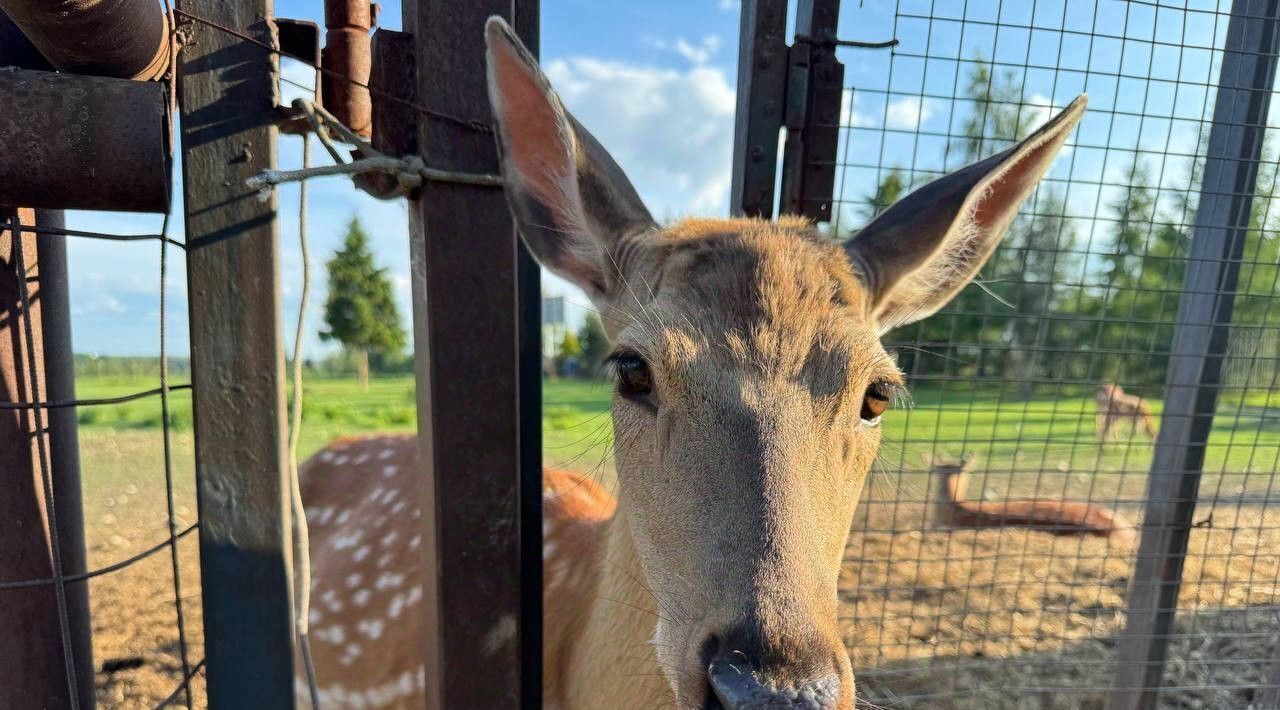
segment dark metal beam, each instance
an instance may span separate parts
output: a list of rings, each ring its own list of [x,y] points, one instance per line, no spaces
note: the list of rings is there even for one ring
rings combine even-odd
[[[263,202],[244,179],[276,165],[276,56],[251,43],[203,23],[192,23],[180,57],[180,92],[193,388],[207,684],[210,709],[291,708],[294,704],[294,656],[290,575],[290,524],[282,427],[284,407],[278,276],[278,240],[275,196]],[[263,43],[273,43],[272,0],[179,0],[179,10],[243,32]]]
[[[737,101],[730,209],[733,214],[768,218],[773,216],[777,173],[779,133],[783,124],[784,100],[788,67],[788,51],[785,36],[788,0],[741,0],[740,42],[737,87]]]
[[[424,480],[425,632],[428,708],[538,707],[541,693],[541,475],[539,397],[538,269],[519,244],[503,192],[496,187],[427,182],[410,208],[418,409]],[[484,23],[491,15],[505,16],[532,51],[537,52],[538,4],[535,0],[477,0],[463,4],[447,0],[405,0],[405,27],[416,37],[417,103],[433,111],[465,119],[460,123],[420,114],[417,148],[431,167],[467,172],[495,173],[498,165],[493,134],[466,123],[491,124],[485,76]]]
[[[787,130],[779,213],[801,215],[815,221],[830,221],[835,180],[843,88],[844,66],[835,58],[840,0],[798,0],[796,26],[797,41],[790,52],[785,121]]]
[[[1160,428],[1148,481],[1143,528],[1127,604],[1127,624],[1116,650],[1117,675],[1107,705],[1111,710],[1154,709],[1159,694],[1209,434],[1212,427],[1227,346],[1239,270],[1248,231],[1280,39],[1280,0],[1234,0],[1227,32],[1199,204],[1171,348]]]
[[[87,209],[158,212],[167,209],[170,183],[168,170],[169,128],[165,115],[164,88],[161,84],[20,69],[0,69],[0,106],[4,107],[6,130],[0,130],[0,205],[58,209]]]

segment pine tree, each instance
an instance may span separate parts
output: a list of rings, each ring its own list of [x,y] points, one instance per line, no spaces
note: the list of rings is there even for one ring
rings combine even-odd
[[[406,336],[395,304],[393,288],[385,270],[375,266],[368,244],[369,239],[358,219],[353,217],[349,224],[344,244],[326,264],[329,285],[324,314],[327,329],[319,333],[323,341],[336,340],[356,359],[359,382],[364,388],[368,386],[370,353],[386,356],[398,353],[405,346]]]
[[[583,325],[578,331],[578,335],[584,367],[588,373],[594,374],[599,371],[610,351],[610,345],[608,337],[600,318],[597,314],[591,312],[586,315]]]

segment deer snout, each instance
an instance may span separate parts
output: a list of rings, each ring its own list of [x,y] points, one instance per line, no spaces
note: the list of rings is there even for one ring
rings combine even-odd
[[[822,644],[793,649],[785,653],[775,648],[765,648],[754,634],[737,633],[710,640],[706,646],[708,691],[705,710],[750,710],[779,709],[802,710],[839,710],[852,706],[853,684],[847,661],[843,664]]]

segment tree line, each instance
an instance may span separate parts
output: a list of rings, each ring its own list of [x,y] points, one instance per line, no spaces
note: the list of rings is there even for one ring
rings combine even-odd
[[[1132,155],[1120,179],[1045,181],[1012,224],[1002,244],[979,274],[940,314],[890,333],[885,340],[897,351],[901,368],[918,381],[934,377],[1011,385],[1018,394],[1031,397],[1037,385],[1090,387],[1101,381],[1116,381],[1147,396],[1157,396],[1165,377],[1197,205],[1208,126],[1202,126],[1194,155],[1168,157],[1126,148],[1108,152]],[[403,353],[406,340],[387,271],[374,263],[364,228],[353,218],[342,246],[327,263],[329,286],[321,338],[341,344],[343,353],[322,365],[335,370],[353,368],[363,383],[372,371],[410,372],[412,360]],[[1278,379],[1276,329],[1280,324],[1280,242],[1271,205],[1277,194],[1277,148],[1270,139],[1265,144],[1241,262],[1228,369],[1238,379],[1275,383]],[[973,162],[1007,148],[1036,129],[1045,112],[1023,101],[1024,88],[1013,71],[1001,73],[977,57],[960,84],[956,105],[965,107],[947,149],[950,164]],[[565,332],[554,345],[547,371],[598,377],[610,347],[598,317],[591,312],[578,330]],[[932,176],[887,164],[859,214],[842,214],[840,222],[872,218]],[[1078,185],[1099,191],[1084,215],[1068,212],[1069,188]]]
[[[1102,381],[1118,381],[1149,396],[1157,396],[1165,377],[1198,199],[1208,126],[1204,126],[1195,152],[1178,176],[1164,169],[1172,161],[1135,150],[1119,185],[1080,183],[1119,197],[1098,200],[1091,227],[1085,216],[1069,214],[1066,183],[1042,181],[1035,199],[1029,201],[978,278],[938,315],[890,333],[885,341],[897,346],[900,366],[917,379],[940,376],[951,379],[1003,382],[1028,398],[1038,384],[1091,386]],[[1277,189],[1276,151],[1270,140],[1264,146],[1256,194],[1245,237],[1235,309],[1230,349],[1238,372],[1243,368],[1251,382],[1276,380],[1275,335],[1280,253],[1271,205]],[[1036,129],[1041,116],[1027,109],[1014,73],[997,73],[988,62],[974,61],[962,85],[959,104],[968,107],[948,148],[965,164],[1007,148]],[[900,166],[887,166],[874,190],[864,198],[863,219],[874,217],[914,187],[913,176]]]

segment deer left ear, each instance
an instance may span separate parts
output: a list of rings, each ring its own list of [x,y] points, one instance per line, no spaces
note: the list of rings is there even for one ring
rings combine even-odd
[[[1021,205],[1047,170],[1086,108],[1087,99],[1083,94],[1039,130],[1012,148],[931,182],[896,203],[846,243],[845,251],[872,294],[872,313],[880,333],[927,317],[942,307],[971,280],[993,252]]]

